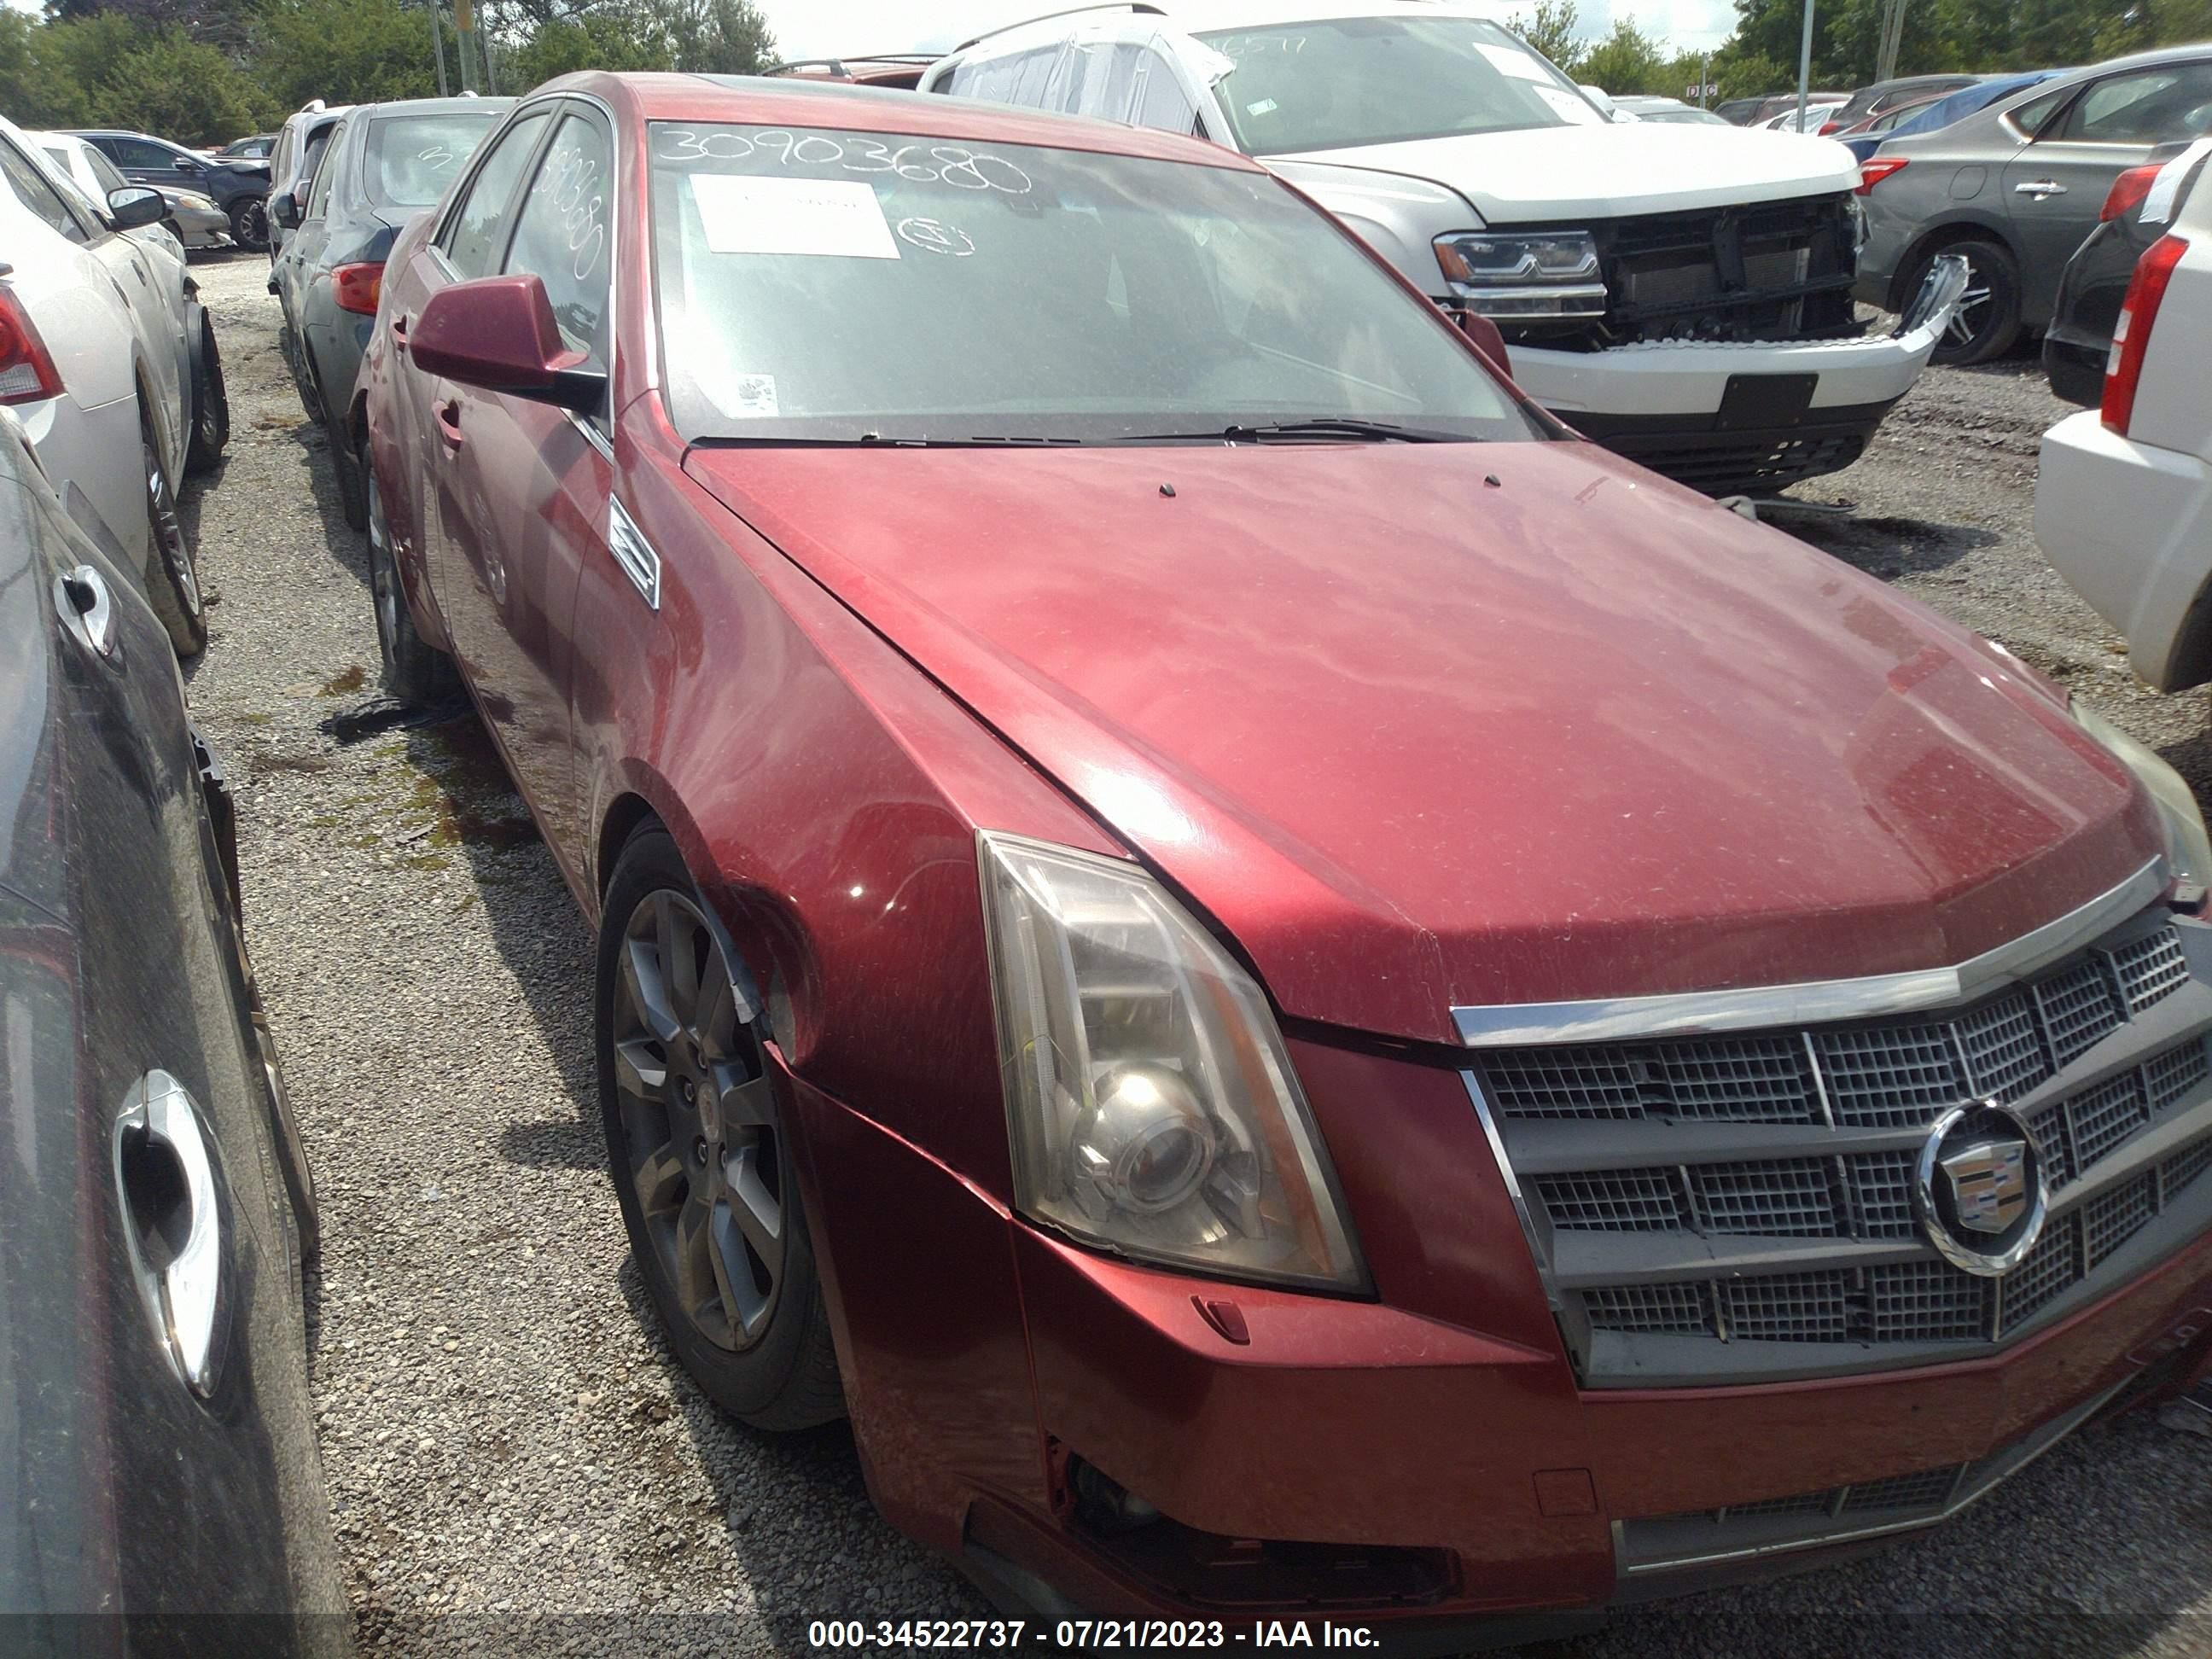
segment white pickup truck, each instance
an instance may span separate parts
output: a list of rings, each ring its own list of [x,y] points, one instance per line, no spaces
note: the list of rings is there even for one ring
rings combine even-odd
[[[1949,307],[1930,293],[1894,334],[1868,334],[1850,299],[1862,228],[1852,155],[1833,141],[1716,126],[1609,122],[1568,78],[1481,9],[1436,0],[1319,4],[1292,0],[1171,0],[1090,8],[1015,25],[969,42],[930,68],[921,88],[1197,134],[1254,155],[1338,216],[1439,304],[1489,315],[1506,335],[1516,382],[1589,438],[1712,494],[1768,491],[1850,465],[1928,362]]]

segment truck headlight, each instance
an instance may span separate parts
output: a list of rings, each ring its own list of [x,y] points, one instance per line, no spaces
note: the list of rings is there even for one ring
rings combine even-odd
[[[1462,232],[1437,238],[1433,246],[1441,269],[1455,296],[1481,314],[1500,319],[1559,318],[1602,318],[1608,300],[1595,238],[1588,230],[1561,230],[1536,233]]]
[[[1127,1255],[1216,1275],[1351,1292],[1368,1287],[1329,1167],[1264,995],[1251,978],[1146,872],[1127,862],[986,831],[979,854],[1018,1209],[1075,1237]]]
[[[2212,842],[2191,788],[2177,771],[2153,750],[2114,726],[2077,699],[2069,698],[2069,712],[2084,730],[2135,773],[2155,803],[2164,828],[2169,860],[2176,875],[2199,885],[2212,882]]]

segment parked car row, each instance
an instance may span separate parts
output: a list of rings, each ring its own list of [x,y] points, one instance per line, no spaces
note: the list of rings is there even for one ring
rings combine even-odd
[[[217,465],[228,435],[228,404],[214,328],[198,302],[180,250],[157,231],[168,207],[156,190],[128,183],[89,199],[27,135],[0,118],[0,404],[11,408],[71,514],[160,615],[179,657],[195,655],[206,643],[206,620],[192,546],[176,512],[176,491],[185,474]]]
[[[409,703],[471,696],[599,939],[594,1042],[609,1161],[635,1257],[673,1351],[713,1400],[767,1430],[849,1414],[878,1504],[1010,1607],[1203,1619],[1333,1613],[1437,1642],[1509,1613],[1571,1627],[1615,1602],[1815,1561],[1954,1514],[2082,1422],[2187,1385],[2207,1363],[2198,1292],[2212,1256],[2212,928],[2201,917],[2212,845],[2181,781],[2009,656],[1798,543],[1578,440],[1500,369],[1528,356],[1321,209],[1332,149],[1306,141],[1263,166],[1222,143],[1048,111],[1051,68],[953,54],[1001,104],[791,79],[570,76],[501,111],[438,201],[392,239],[345,432],[358,444],[384,683]],[[1273,21],[1201,44],[1233,65],[1200,84],[1086,40],[1075,61],[1208,123],[1260,102],[1309,119]],[[360,188],[384,107],[332,141],[330,201]],[[2177,383],[2142,380],[2143,419]]]

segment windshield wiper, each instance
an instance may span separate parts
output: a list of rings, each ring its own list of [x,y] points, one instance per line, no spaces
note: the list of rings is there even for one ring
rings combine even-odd
[[[1467,434],[1349,417],[1318,417],[1262,423],[1234,423],[1212,431],[1147,434],[1121,440],[1129,444],[1152,441],[1203,441],[1258,443],[1274,438],[1352,438],[1373,441],[1449,442],[1473,441]]]

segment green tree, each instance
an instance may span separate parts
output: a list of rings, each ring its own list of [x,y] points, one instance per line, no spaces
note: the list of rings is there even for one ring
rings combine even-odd
[[[438,77],[430,52],[430,23],[425,9],[393,0],[267,0],[250,56],[253,76],[278,109],[294,111],[318,96],[333,105],[435,95]]]
[[[1678,96],[1681,88],[1669,86],[1669,59],[1662,44],[1645,35],[1630,18],[1617,19],[1612,33],[1583,53],[1572,71],[1578,81],[1595,85],[1615,96],[1670,92]]]
[[[31,129],[84,125],[93,119],[88,98],[72,65],[54,52],[52,27],[14,9],[0,9],[0,111],[20,125]]]
[[[665,41],[639,33],[634,17],[623,13],[598,12],[571,19],[553,19],[536,27],[500,64],[501,84],[520,93],[567,73],[590,69],[617,70],[667,70],[674,66]]]
[[[264,125],[276,113],[264,94],[221,51],[189,39],[179,28],[163,27],[143,31],[137,44],[106,66],[89,90],[92,120],[101,125],[137,128],[188,146],[223,142]]]
[[[1577,41],[1578,13],[1575,0],[1536,0],[1533,14],[1525,17],[1517,12],[1508,18],[1507,26],[1534,49],[1564,70],[1568,70],[1580,52]]]
[[[659,29],[675,68],[690,73],[754,74],[775,63],[775,42],[764,16],[750,0],[643,0],[643,12]]]

